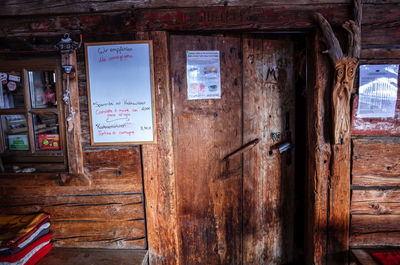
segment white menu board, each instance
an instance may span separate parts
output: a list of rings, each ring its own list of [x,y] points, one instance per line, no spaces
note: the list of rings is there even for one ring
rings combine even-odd
[[[152,45],[151,41],[132,41],[126,42],[85,43],[86,61],[86,72],[87,76],[89,113],[91,130],[91,145],[139,144],[155,142],[154,131],[154,96],[152,86],[153,82],[152,57]]]

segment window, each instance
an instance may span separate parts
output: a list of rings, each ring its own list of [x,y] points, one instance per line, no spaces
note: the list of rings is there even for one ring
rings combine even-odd
[[[27,172],[38,171],[43,172],[66,171],[67,163],[63,109],[62,97],[60,61],[55,56],[54,58],[22,60],[0,60],[0,77],[1,81],[0,92],[0,144],[3,172]]]

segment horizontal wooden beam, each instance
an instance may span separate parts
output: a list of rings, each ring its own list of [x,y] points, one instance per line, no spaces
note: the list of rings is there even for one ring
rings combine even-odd
[[[320,4],[351,4],[352,0],[288,0],[284,1],[272,0],[266,0],[262,1],[256,0],[190,0],[182,1],[160,0],[150,1],[152,0],[124,0],[108,1],[104,0],[96,1],[84,1],[86,0],[75,1],[61,0],[56,3],[52,2],[45,2],[38,0],[27,1],[23,0],[12,0],[3,5],[0,11],[0,16],[18,16],[52,14],[72,14],[102,12],[124,10],[131,10],[139,8],[160,8],[164,7],[173,8],[204,7],[224,6],[263,7],[267,7],[279,5],[296,6],[302,6]],[[363,0],[364,4],[370,3],[373,4],[385,4],[399,2],[396,0]]]
[[[376,175],[390,177],[400,176],[399,156],[400,152],[400,137],[364,137],[362,138],[353,138],[352,174],[363,175]]]
[[[352,190],[351,214],[357,214],[380,215],[400,215],[400,190],[395,190],[390,189],[390,190]]]
[[[147,252],[146,250],[133,250],[129,249],[121,250],[122,249],[116,250],[95,249],[73,248],[53,248],[46,256],[37,263],[39,265],[58,265],[62,264],[65,265],[86,264],[107,265],[112,264],[116,265],[127,264],[141,264],[144,259]]]
[[[50,228],[53,233],[53,242],[54,246],[59,247],[67,246],[72,247],[99,248],[138,249],[145,249],[145,225],[144,220],[125,220],[112,221],[108,220],[100,221],[88,221],[84,219],[68,220],[57,220],[52,219]]]
[[[371,175],[361,175],[353,174],[352,177],[352,183],[353,187],[381,187],[379,188],[386,187],[393,187],[397,186],[400,187],[400,181],[398,176],[391,176]]]
[[[352,17],[352,6],[347,3],[330,3],[321,3],[310,5],[297,5],[287,4],[238,7],[240,6],[214,6],[190,8],[125,9],[114,12],[69,14],[62,13],[58,14],[47,9],[45,16],[0,16],[2,27],[0,34],[0,48],[12,50],[19,46],[31,49],[42,45],[46,49],[51,49],[55,41],[49,41],[67,32],[75,36],[83,34],[83,41],[120,40],[134,39],[133,33],[137,31],[153,31],[158,30],[181,31],[224,31],[228,30],[277,31],[301,31],[317,27],[313,15],[316,11],[322,14],[336,30],[340,28],[342,23]],[[384,45],[400,43],[400,35],[393,29],[399,26],[399,18],[400,3],[374,4],[365,3],[363,7],[364,17],[362,27],[362,45]]]
[[[399,227],[400,219],[400,215],[352,215],[351,224],[350,246],[354,247],[369,246],[400,246],[400,231]]]
[[[132,194],[110,195],[105,194],[96,196],[90,195],[72,196],[59,196],[55,195],[49,196],[37,196],[33,195],[17,196],[0,196],[0,212],[10,214],[29,214],[35,212],[46,212],[51,214],[51,219],[54,220],[60,219],[65,220],[72,220],[81,219],[95,221],[113,220],[114,221],[132,219],[144,220],[142,194]]]

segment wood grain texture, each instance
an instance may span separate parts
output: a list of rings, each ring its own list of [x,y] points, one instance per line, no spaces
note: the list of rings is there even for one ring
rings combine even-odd
[[[380,59],[387,60],[400,59],[400,51],[399,47],[392,47],[394,48],[388,47],[378,47],[374,48],[366,47],[361,50],[361,59],[367,60],[369,59],[373,60]]]
[[[84,157],[86,173],[90,175],[90,182],[81,178],[72,178],[66,182],[61,182],[57,174],[47,174],[15,175],[3,176],[0,183],[0,196],[1,212],[16,214],[30,213],[44,211],[50,214],[52,223],[51,228],[54,235],[56,246],[103,248],[133,248],[144,249],[146,245],[141,174],[140,155],[138,148],[131,149],[83,152]]]
[[[397,176],[392,176],[372,175],[360,175],[352,174],[352,185],[355,186],[363,186],[367,187],[372,186],[376,187],[381,186],[379,187],[392,186],[400,186],[400,178]]]
[[[70,32],[74,36],[83,35],[83,40],[87,42],[102,40],[119,40],[134,39],[134,31],[157,30],[206,30],[211,28],[215,30],[241,30],[245,29],[272,30],[301,30],[315,28],[315,22],[312,15],[315,11],[323,14],[334,28],[339,26],[345,21],[352,18],[352,5],[339,3],[335,4],[320,3],[311,5],[276,5],[265,7],[221,7],[213,6],[201,8],[129,9],[106,13],[76,14],[69,15],[61,14],[55,16],[50,11],[47,16],[0,17],[3,30],[0,34],[0,47],[5,50],[11,50],[54,49],[53,45],[59,40],[59,36],[66,32]],[[391,29],[399,24],[398,17],[399,3],[375,4],[364,3],[363,10],[364,14],[362,38],[363,45],[383,45],[396,44],[400,42],[400,36],[397,32]]]
[[[353,144],[353,150],[352,159],[353,163],[352,168],[352,173],[359,175],[373,175],[394,178],[400,179],[398,177],[400,174],[400,137],[365,137],[363,138],[355,138],[352,140]]]
[[[400,215],[353,215],[352,218],[351,225],[350,244],[352,247],[371,246],[400,246],[400,230],[399,232]]]
[[[328,239],[328,264],[343,264],[348,262],[349,239],[350,217],[350,176],[351,150],[350,139],[348,138],[345,144],[332,146],[331,176],[330,180],[329,199]]]
[[[84,264],[89,265],[124,265],[128,264],[135,265],[142,265],[142,262],[146,254],[147,250],[122,250],[114,251],[116,250],[93,249],[71,248],[53,248],[48,254],[37,263],[39,265],[61,265],[59,264],[68,265]]]
[[[120,150],[118,149],[98,151],[96,149],[84,152],[84,157],[86,173],[90,178],[91,184],[97,187],[103,187],[106,189],[109,187],[113,189],[120,189],[120,191],[138,192],[142,193],[142,182],[140,154],[138,148],[132,148],[130,149],[124,149]]]
[[[171,58],[171,75],[173,79],[174,123],[177,202],[180,250],[181,255],[180,259],[182,264],[236,264],[241,262],[241,199],[241,162],[240,157],[231,158],[228,165],[221,160],[227,155],[242,146],[241,131],[241,68],[240,37],[219,35],[211,36],[172,35],[170,40]],[[186,50],[220,50],[222,99],[214,100],[187,100],[186,69]]]
[[[43,212],[50,214],[51,220],[51,229],[56,246],[82,247],[121,248],[133,248],[144,249],[146,244],[145,235],[142,194],[91,194],[86,191],[86,194],[63,194],[53,185],[51,194],[43,195],[22,194],[0,196],[1,212],[7,214],[25,214]]]
[[[63,110],[65,122],[63,120],[59,121],[65,123],[64,132],[65,130],[68,161],[68,172],[73,175],[81,177],[85,177],[85,173],[84,171],[81,138],[79,110],[79,94],[78,79],[76,73],[77,69],[76,58],[76,52],[74,51],[70,54],[61,54],[61,65],[71,65],[73,70],[72,74],[69,75],[69,77],[64,76],[69,79],[68,82],[69,87],[67,87],[67,80],[63,78],[62,93],[63,97],[67,90],[69,90],[69,95],[70,105],[63,104],[64,108]],[[68,121],[67,119],[71,114],[71,120]],[[76,113],[74,114],[70,113],[70,109]]]
[[[265,168],[260,166],[263,160],[264,155],[267,156],[269,150],[265,139],[267,139],[263,133],[265,117],[256,114],[261,107],[261,113],[265,113],[264,106],[266,100],[263,94],[264,73],[263,72],[263,39],[251,39],[251,37],[247,37],[243,39],[243,63],[244,67],[243,76],[243,92],[244,120],[243,125],[244,141],[246,142],[257,138],[261,139],[260,143],[255,148],[244,155],[243,175],[246,176],[243,182],[244,199],[243,220],[245,224],[243,234],[243,258],[244,264],[256,264],[264,261],[262,259],[265,248],[264,241],[265,221],[263,219],[265,199],[263,195],[266,188],[266,184],[264,184]],[[271,206],[268,210],[271,212],[271,216],[276,213]]]
[[[36,15],[52,13],[54,14],[77,13],[88,13],[110,11],[116,11],[126,9],[145,8],[174,7],[198,7],[221,6],[259,6],[283,4],[288,5],[307,5],[325,3],[331,4],[334,3],[338,4],[343,3],[351,3],[351,0],[294,0],[290,1],[268,0],[252,0],[248,1],[232,0],[223,1],[219,0],[202,0],[198,1],[194,0],[184,1],[159,0],[153,1],[147,0],[143,1],[135,0],[120,0],[111,2],[107,1],[67,1],[65,0],[57,2],[57,4],[48,4],[41,2],[38,0],[29,1],[17,0],[8,0],[0,13],[0,16]],[[396,2],[393,0],[377,0],[372,3],[385,3]]]
[[[329,163],[331,155],[331,149],[329,141],[329,129],[325,126],[329,119],[329,98],[330,74],[330,70],[328,58],[320,54],[320,35],[314,34],[308,38],[308,44],[310,57],[308,63],[310,66],[310,73],[307,91],[307,103],[310,108],[307,115],[308,148],[307,153],[308,174],[307,178],[306,199],[309,203],[307,206],[306,223],[307,225],[305,238],[306,264],[326,264],[327,246],[328,204],[328,190],[329,184],[328,179],[330,174]]]
[[[150,264],[179,264],[180,260],[180,256],[178,244],[178,234],[176,200],[176,178],[174,164],[174,152],[172,122],[172,105],[168,49],[168,34],[165,32],[151,32],[150,34],[146,33],[137,33],[137,39],[151,39],[153,42],[154,77],[155,101],[157,137],[157,144],[142,146],[144,185],[146,197],[146,211],[147,223],[149,256]]]
[[[400,215],[400,190],[352,190],[351,214],[357,214],[380,215],[385,215],[389,214],[394,215]]]
[[[293,149],[281,154],[273,147],[289,140],[286,130],[291,129],[291,137],[295,137],[294,124],[295,97],[294,88],[293,57],[293,46],[289,39],[275,40],[265,40],[250,36],[243,39],[244,82],[243,107],[244,118],[243,125],[244,142],[248,142],[254,139],[260,139],[260,143],[244,154],[243,185],[243,228],[243,250],[244,264],[283,264],[290,263],[293,259],[293,214],[294,186],[294,166],[291,161],[289,166],[288,156],[293,157]]]
[[[52,220],[51,223],[50,230],[53,235],[53,244],[57,247],[65,247],[98,248],[123,249],[145,249],[146,245],[145,236],[144,220],[123,220],[113,221],[105,219],[104,221],[78,220]]]
[[[102,195],[90,194],[76,196],[68,194],[60,194],[59,196],[55,195],[42,196],[38,195],[30,196],[10,196],[0,197],[0,208],[3,213],[12,214],[27,214],[44,211],[43,212],[51,213],[51,220],[68,220],[83,219],[95,221],[114,220],[112,221],[122,220],[126,218],[135,219],[144,219],[143,210],[142,194],[106,194]]]

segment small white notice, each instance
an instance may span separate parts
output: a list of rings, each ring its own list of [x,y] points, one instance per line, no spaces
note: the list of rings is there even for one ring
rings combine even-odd
[[[221,97],[220,65],[220,55],[219,51],[186,51],[187,61],[186,59],[187,81],[187,96],[189,100],[206,99],[220,99]]]
[[[398,77],[399,65],[360,65],[359,92],[359,99],[357,116],[361,118],[392,118],[394,117],[398,91]]]

